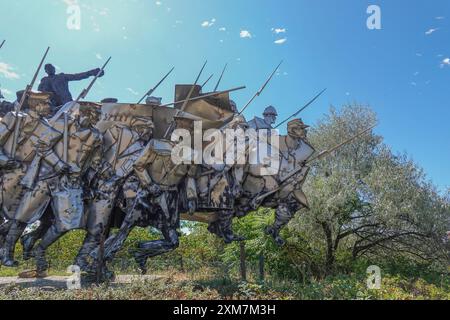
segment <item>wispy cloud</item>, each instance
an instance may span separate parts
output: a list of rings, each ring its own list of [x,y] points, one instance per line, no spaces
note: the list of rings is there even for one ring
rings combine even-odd
[[[279,45],[284,44],[287,40],[287,38],[283,38],[281,39],[275,40],[274,43]]]
[[[439,30],[439,28],[431,28],[425,32],[426,35],[430,35],[435,32]]]
[[[207,28],[213,26],[215,24],[216,20],[214,17],[213,19],[205,21],[201,24],[202,27]]]
[[[218,30],[223,32],[227,30],[225,27],[221,27],[222,28],[218,28],[220,29]]]
[[[131,88],[126,88],[127,91],[134,95],[137,95],[140,94],[133,89]]]
[[[440,66],[441,66],[441,68],[445,67],[446,66],[450,66],[450,58],[446,58],[444,59],[443,59]]]
[[[442,20],[446,18],[442,16],[438,16],[434,18],[437,20]]]
[[[286,33],[286,28],[272,28],[271,31],[276,34],[285,33]]]
[[[162,2],[161,1],[157,1],[154,3],[158,6],[161,6],[162,4]]]
[[[240,33],[240,38],[252,38],[252,34],[247,30],[241,30]]]
[[[9,64],[2,62],[0,62],[0,74],[4,76],[5,78],[10,79],[18,79],[21,77],[15,71],[14,73],[14,68],[12,68]]]
[[[97,59],[101,60],[104,58],[100,55],[102,54],[96,53],[96,55],[95,55]]]

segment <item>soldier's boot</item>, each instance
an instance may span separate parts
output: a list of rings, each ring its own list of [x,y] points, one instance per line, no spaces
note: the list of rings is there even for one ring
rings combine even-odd
[[[23,258],[24,260],[28,260],[33,257],[33,248],[38,240],[39,239],[43,237],[47,232],[51,226],[51,222],[49,221],[42,220],[41,223],[37,229],[22,236],[20,239],[21,244],[23,248]]]
[[[4,246],[1,251],[1,262],[3,266],[10,267],[17,267],[18,263],[14,258],[15,246],[20,237],[28,224],[14,220],[11,225],[10,229],[6,237]]]
[[[97,244],[96,238],[93,234],[89,233],[88,233],[85,238],[83,244],[78,253],[75,259],[74,264],[78,266],[83,271],[90,271],[90,265],[88,259],[90,253],[96,248]]]
[[[36,260],[36,277],[38,278],[42,278],[47,276],[46,272],[48,269],[49,265],[46,259],[46,249],[40,245],[38,245],[33,251],[34,256]]]
[[[244,238],[240,236],[236,236],[233,231],[232,228],[233,211],[221,211],[219,214],[219,220],[217,221],[222,234],[223,239],[226,244],[229,244],[235,241],[240,241],[244,240]]]
[[[147,274],[147,268],[146,263],[148,258],[160,255],[171,251],[176,249],[179,245],[179,236],[176,229],[171,229],[163,231],[164,239],[151,241],[142,242],[138,244],[138,249],[133,252],[135,260],[141,270],[142,274]]]
[[[6,239],[6,237],[11,226],[13,222],[14,221],[10,220],[8,221],[4,221],[0,226],[0,247],[2,247],[3,246]]]
[[[46,249],[50,246],[62,236],[66,232],[59,232],[56,227],[57,226],[52,225],[45,234],[42,238],[39,244],[33,251],[33,255],[36,259],[36,263],[37,277],[45,277],[49,266],[46,257]]]
[[[293,216],[292,209],[291,211],[287,204],[282,204],[276,209],[275,220],[272,226],[268,226],[265,230],[267,234],[271,235],[275,241],[277,245],[282,246],[286,243],[285,242],[283,238],[279,234],[282,228],[289,223]]]

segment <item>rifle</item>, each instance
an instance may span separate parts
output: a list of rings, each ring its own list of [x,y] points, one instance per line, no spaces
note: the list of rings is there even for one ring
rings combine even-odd
[[[202,90],[203,88],[211,79],[214,75],[213,73],[201,86]]]
[[[299,110],[297,112],[290,116],[286,119],[277,125],[275,128],[276,129],[289,120],[294,117],[295,117],[309,106],[323,94],[327,89],[326,88],[323,90],[318,94],[311,100]]]
[[[228,93],[244,89],[246,88],[245,86],[242,86],[238,87],[222,91],[214,92],[203,95],[188,99],[186,99],[162,105],[159,107],[167,107],[169,106],[187,102],[190,102],[202,99],[220,95],[226,93]]]
[[[241,115],[253,101],[256,97],[260,96],[263,91],[275,74],[276,72],[283,62],[284,61],[281,61],[269,77],[263,85],[248,102],[239,113],[238,115]]]
[[[17,141],[19,134],[21,118],[19,116],[19,112],[20,112],[23,105],[28,94],[32,89],[35,83],[39,73],[45,60],[50,49],[50,47],[49,46],[46,50],[44,55],[40,62],[38,67],[32,79],[31,83],[27,85],[24,92],[23,93],[19,102],[15,107],[16,119],[15,129],[13,135],[13,141],[11,147],[11,152],[10,154],[11,158],[15,158],[15,155],[17,147]]]
[[[164,81],[172,72],[175,68],[174,66],[158,83],[155,87],[152,88],[136,103],[139,104],[148,96],[152,95],[153,93]]]
[[[0,49],[1,49],[6,41],[7,40],[3,40],[1,44],[0,45]]]
[[[337,145],[330,149],[321,151],[318,155],[309,160],[304,163],[304,165],[298,168],[286,176],[283,180],[280,186],[273,190],[261,195],[256,198],[256,202],[259,202],[265,198],[281,190],[284,186],[288,184],[290,179],[302,171],[305,166],[328,155],[344,146],[345,145],[353,141],[363,135],[378,125],[376,123],[370,127],[360,132],[354,136]]]
[[[216,92],[222,79],[228,64],[229,63],[225,64],[224,68],[223,69],[220,77],[213,91],[215,92],[215,90]]]
[[[76,103],[80,101],[81,99],[85,99],[85,98],[98,78],[103,73],[105,68],[111,59],[111,57],[108,58],[108,59],[96,75],[87,88],[83,89],[79,96],[78,97],[75,101]]]
[[[200,71],[197,77],[188,94],[186,99],[185,99],[181,108],[180,111],[184,111],[184,110],[186,107],[188,102],[189,102],[192,95],[200,77],[207,63],[207,61],[206,60]],[[168,127],[164,136],[165,137],[167,137],[170,132],[172,131],[174,123],[172,122],[169,127]],[[177,111],[176,115],[180,114],[179,113],[179,111]]]

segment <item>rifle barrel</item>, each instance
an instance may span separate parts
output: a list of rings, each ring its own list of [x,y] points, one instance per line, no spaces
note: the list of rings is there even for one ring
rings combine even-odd
[[[223,69],[220,77],[214,89],[214,91],[217,91],[218,88],[220,83],[221,83],[221,81],[226,70],[228,63],[226,63]]]
[[[146,97],[151,95],[163,82],[172,72],[175,68],[174,66],[159,82],[156,86],[150,89],[137,103],[138,104],[140,104]]]
[[[6,41],[7,40],[3,40],[1,44],[0,45],[0,49],[1,49]]]
[[[79,102],[80,100],[85,98],[95,83],[96,81],[100,76],[100,75],[104,70],[110,61],[111,59],[111,57],[109,57],[102,67],[92,80],[89,85],[88,87],[83,90],[75,101],[75,103]]]
[[[244,89],[246,88],[245,86],[241,86],[239,87],[238,87],[222,91],[215,92],[207,94],[192,98],[179,101],[173,102],[166,104],[160,106],[162,107],[166,107],[177,104],[194,101],[202,99],[219,95],[224,93],[228,93]]]
[[[262,86],[255,94],[247,103],[239,113],[239,115],[241,115],[253,101],[256,97],[260,96],[263,91],[275,74],[276,72],[283,62],[283,59],[277,66],[274,71],[273,71],[269,77]]]
[[[281,125],[285,123],[292,118],[296,116],[306,109],[308,107],[322,95],[327,89],[326,88],[323,90],[318,94],[311,100],[306,104],[298,111],[290,116],[286,119],[277,125],[275,128],[276,129],[281,126]]]
[[[214,75],[215,74],[211,74],[211,76],[201,85],[202,89],[211,79]]]

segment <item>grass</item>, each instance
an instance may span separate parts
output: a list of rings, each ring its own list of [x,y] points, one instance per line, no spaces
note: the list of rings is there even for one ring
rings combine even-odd
[[[374,300],[450,300],[450,292],[448,284],[437,285],[429,283],[422,279],[407,279],[396,276],[385,276],[382,280],[381,290],[368,290],[365,284],[365,279],[353,275],[349,276],[330,277],[323,280],[310,279],[307,283],[300,283],[270,279],[264,283],[252,282],[243,282],[226,278],[220,279],[207,277],[204,269],[195,274],[183,273],[171,270],[155,273],[163,277],[157,280],[134,281],[129,284],[110,284],[94,285],[78,290],[65,290],[50,288],[27,288],[13,284],[0,287],[0,300],[21,300],[25,299],[40,300],[59,300],[63,299],[78,300],[170,300],[174,299],[189,300],[273,300],[320,300],[324,299],[351,300],[359,299]]]

